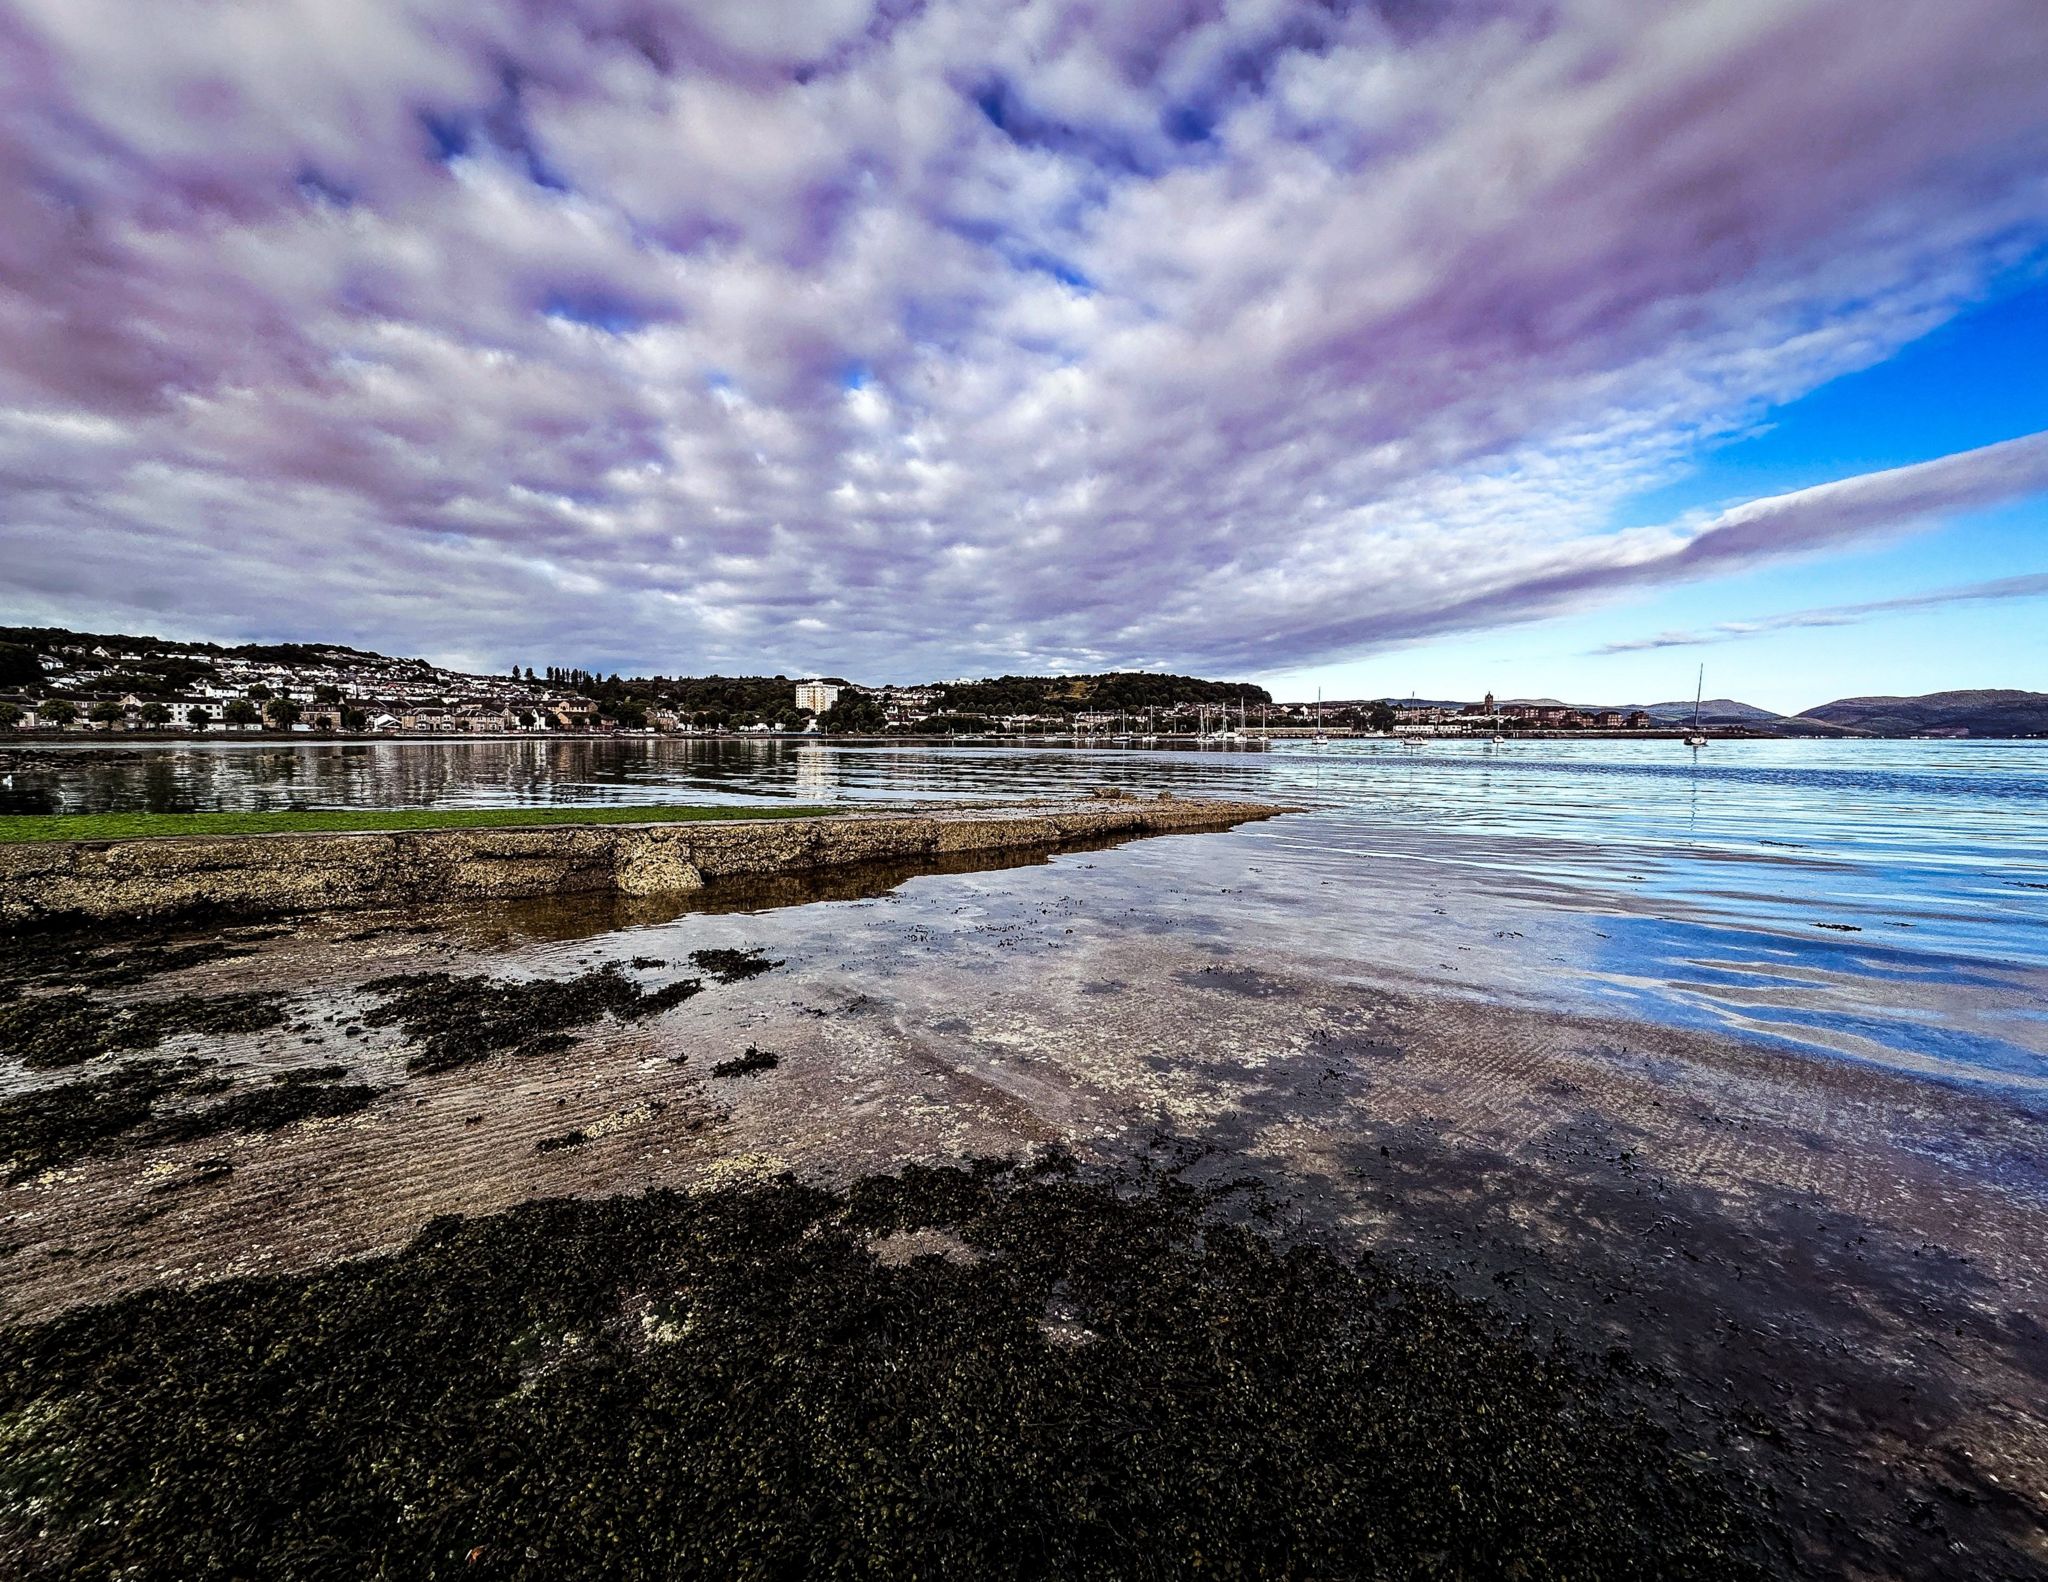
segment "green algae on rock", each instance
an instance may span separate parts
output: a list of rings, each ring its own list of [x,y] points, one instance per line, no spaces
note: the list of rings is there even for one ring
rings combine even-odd
[[[514,808],[374,808],[196,812],[127,811],[81,814],[23,814],[0,821],[0,844],[157,839],[227,836],[526,828],[572,825],[647,824],[817,817],[831,810],[821,806],[725,804]]]
[[[1275,1239],[1222,1218],[1214,1198],[1168,1177],[1089,1179],[1056,1161],[906,1171],[838,1193],[791,1179],[692,1193],[528,1204],[489,1219],[437,1221],[401,1252],[302,1274],[157,1290],[0,1334],[0,1540],[25,1578],[422,1576],[1079,1577],[1168,1576],[1746,1578],[1776,1569],[1752,1489],[1733,1468],[1681,1453],[1604,1378],[1428,1277]]]

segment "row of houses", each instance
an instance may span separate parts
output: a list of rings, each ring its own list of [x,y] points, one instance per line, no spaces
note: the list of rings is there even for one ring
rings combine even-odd
[[[296,715],[287,728],[296,733],[339,733],[353,729],[379,733],[488,733],[595,729],[598,724],[598,706],[582,697],[565,697],[510,706],[481,701],[419,705],[388,699],[359,704],[291,698]],[[118,698],[0,697],[16,728],[91,731],[117,726],[126,729],[257,731],[279,728],[263,704],[238,695],[221,701],[211,696],[174,697],[128,693]],[[226,718],[230,705],[245,701],[265,717],[259,721],[236,723]],[[122,712],[119,722],[92,718],[111,701]]]
[[[143,654],[111,651],[103,646],[70,645],[54,648],[40,658],[46,685],[63,692],[106,694],[120,689],[114,683],[135,669],[155,670],[169,663],[196,672],[175,701],[219,706],[260,693],[311,704],[323,693],[382,701],[397,709],[434,705],[453,695],[474,703],[512,707],[534,704],[557,694],[527,678],[451,672],[423,661],[327,650],[288,663],[166,647]]]
[[[1645,711],[1585,709],[1548,701],[1498,703],[1490,692],[1481,702],[1461,705],[1413,705],[1395,709],[1395,733],[1405,735],[1452,735],[1494,732],[1508,728],[1615,730],[1650,728],[1655,722]]]

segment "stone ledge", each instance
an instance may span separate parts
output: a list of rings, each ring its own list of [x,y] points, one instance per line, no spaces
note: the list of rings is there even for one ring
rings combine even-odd
[[[1065,842],[1223,828],[1290,810],[1270,804],[1101,796],[1068,802],[837,814],[802,819],[163,838],[108,842],[47,843],[0,847],[0,928],[18,929],[44,923],[156,918],[201,910],[251,916],[376,906],[606,892],[642,897],[688,893],[720,878],[806,871],[840,864],[955,854],[1054,848]]]

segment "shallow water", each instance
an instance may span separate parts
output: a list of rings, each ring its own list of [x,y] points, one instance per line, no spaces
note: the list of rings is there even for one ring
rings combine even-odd
[[[1174,933],[1235,957],[1282,960],[1344,982],[1398,977],[1455,993],[1729,1031],[1941,1078],[2048,1096],[2048,742],[1720,742],[1696,755],[1671,742],[1288,743],[1249,752],[620,740],[68,746],[0,750],[12,811],[427,805],[467,806],[1009,798],[1108,784],[1298,803],[1304,814],[1220,836],[1147,841],[1091,857],[1092,926],[1137,934]],[[1010,875],[1016,905],[1030,906],[1033,880]]]
[[[1273,797],[1307,811],[1231,830],[934,865],[853,866],[659,899],[586,896],[328,916],[220,933],[198,920],[161,942],[51,939],[34,993],[104,987],[109,1004],[282,991],[289,1019],[270,1031],[166,1040],[150,1058],[203,1058],[231,1097],[177,1096],[169,1107],[274,1098],[280,1078],[375,1090],[361,1110],[189,1142],[145,1127],[16,1186],[0,1219],[0,1314],[38,1318],[133,1291],[308,1270],[401,1244],[439,1216],[487,1216],[527,1201],[797,1177],[842,1184],[878,1170],[1065,1145],[1087,1160],[1184,1166],[1209,1183],[1264,1182],[1294,1229],[1416,1262],[1588,1355],[1632,1356],[1713,1415],[1708,1454],[1735,1446],[1768,1475],[1815,1574],[1872,1577],[2037,1574],[2048,1468],[2040,1217],[2048,1198],[2048,964],[2043,936],[2042,747],[1987,744],[1717,744],[1696,762],[1676,744],[1288,745],[1269,752],[1163,753],[869,745],[493,742],[12,751],[15,794],[46,806],[984,799],[1117,785]],[[424,1071],[420,1036],[371,1014],[397,982],[573,982],[609,969],[653,993],[694,975],[708,950],[758,950],[774,969],[645,1017],[599,1018],[552,1045]],[[74,1077],[10,1065],[0,1097]],[[775,1055],[773,1068],[723,1076],[750,1047]]]

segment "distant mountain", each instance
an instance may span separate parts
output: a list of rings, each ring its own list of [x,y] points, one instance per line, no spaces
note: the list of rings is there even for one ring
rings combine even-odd
[[[2048,734],[2048,693],[2003,689],[1981,689],[1932,693],[1915,697],[1874,696],[1842,699],[1810,709],[1795,718],[1875,736],[1947,735],[1958,736],[2032,736]]]
[[[1705,699],[1699,705],[1702,720],[1723,723],[1758,723],[1777,720],[1783,717],[1776,712],[1729,698]],[[1694,708],[1694,700],[1676,700],[1644,705],[1630,705],[1629,709],[1639,708],[1653,718],[1661,720],[1691,720]]]

